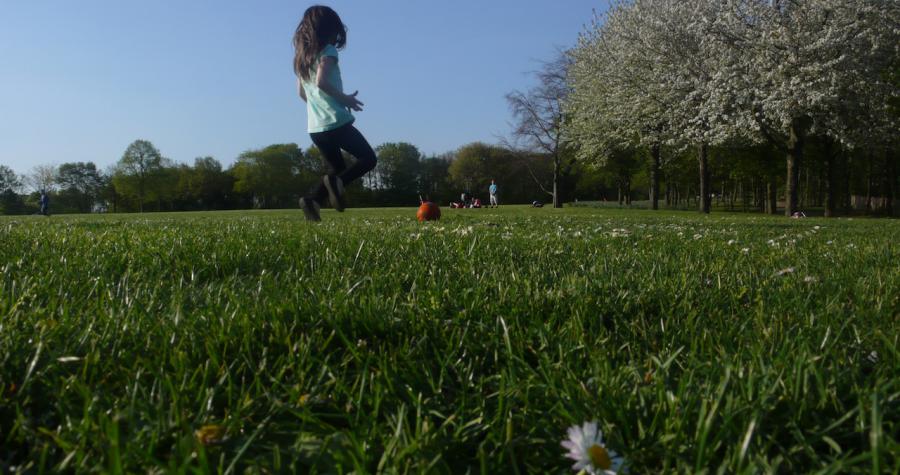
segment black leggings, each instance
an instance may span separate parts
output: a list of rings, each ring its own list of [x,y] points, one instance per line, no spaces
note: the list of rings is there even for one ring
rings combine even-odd
[[[349,184],[374,168],[376,164],[376,154],[361,133],[351,124],[347,124],[336,129],[323,132],[311,133],[310,136],[313,142],[320,151],[328,168],[328,176],[339,176],[345,186]],[[317,185],[312,189],[307,197],[317,201],[321,206],[327,197],[327,191],[322,180],[319,180]],[[351,167],[347,168],[341,152],[342,148],[356,158],[356,162]]]

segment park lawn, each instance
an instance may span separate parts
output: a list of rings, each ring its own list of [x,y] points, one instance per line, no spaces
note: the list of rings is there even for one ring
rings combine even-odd
[[[0,231],[0,472],[107,471],[111,472],[216,471],[331,473],[570,473],[560,443],[570,425],[597,420],[609,447],[623,457],[630,473],[719,471],[730,473],[875,473],[899,470],[900,435],[900,221],[864,219],[789,219],[762,215],[569,208],[503,207],[477,210],[445,210],[440,222],[417,223],[414,208],[325,211],[320,225],[306,223],[298,210],[90,216],[1,217]]]

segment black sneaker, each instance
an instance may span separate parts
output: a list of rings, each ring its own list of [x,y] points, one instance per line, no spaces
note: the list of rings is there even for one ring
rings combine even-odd
[[[308,221],[314,221],[316,222],[321,221],[320,212],[319,213],[320,207],[316,201],[306,197],[302,197],[299,201],[300,206],[303,211],[305,216]]]
[[[344,191],[343,183],[340,177],[325,175],[323,181],[328,193],[331,205],[336,211],[343,212],[345,208]]]

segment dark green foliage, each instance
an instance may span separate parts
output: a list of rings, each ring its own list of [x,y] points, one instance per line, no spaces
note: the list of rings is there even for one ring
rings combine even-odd
[[[163,166],[163,159],[158,149],[150,142],[146,140],[137,140],[130,144],[117,164],[112,180],[118,194],[128,198],[137,203],[139,211],[143,211],[144,206],[148,199],[154,197],[161,198],[166,192],[161,188],[168,182],[160,176]]]
[[[378,188],[389,194],[392,202],[410,205],[417,203],[417,196],[421,190],[419,179],[421,172],[421,161],[424,157],[414,145],[403,142],[397,143],[385,143],[376,148],[378,162],[375,174],[379,178]]]
[[[22,196],[11,189],[7,188],[6,190],[0,191],[0,213],[10,215],[22,214],[25,210],[25,203]]]
[[[59,201],[78,212],[85,213],[91,212],[92,208],[97,201],[104,183],[104,179],[93,162],[74,162],[61,164],[58,168],[56,180],[60,188],[59,195]]]
[[[299,146],[293,143],[272,145],[260,150],[252,150],[242,153],[230,170],[230,174],[234,177],[234,192],[243,195],[246,200],[245,206],[256,208],[272,208],[287,207],[293,204],[301,193],[300,166],[303,162],[304,156]]]

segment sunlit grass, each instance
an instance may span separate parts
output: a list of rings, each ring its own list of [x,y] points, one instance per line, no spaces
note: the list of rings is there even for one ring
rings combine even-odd
[[[900,223],[888,220],[800,220],[744,215],[505,207],[497,210],[445,210],[441,222],[417,224],[414,209],[325,211],[320,226],[304,222],[300,211],[1,218],[0,228],[0,471],[204,471],[460,473],[568,473],[561,442],[568,426],[598,419],[607,444],[626,460],[632,473],[683,471],[868,473],[896,470],[900,411],[900,317]]]

